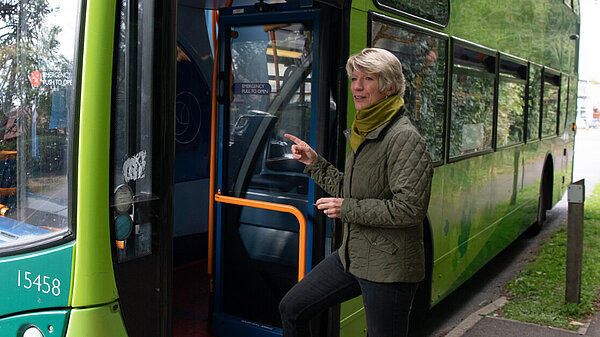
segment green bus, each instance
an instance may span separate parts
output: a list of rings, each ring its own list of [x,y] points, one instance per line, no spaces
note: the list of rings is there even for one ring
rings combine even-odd
[[[342,167],[348,150],[344,134],[355,114],[344,65],[348,56],[368,46],[388,49],[401,60],[407,82],[405,97],[409,116],[426,140],[435,166],[429,214],[424,224],[427,276],[419,287],[414,312],[421,313],[436,305],[524,232],[540,230],[547,211],[560,199],[572,178],[578,72],[579,0],[420,0],[211,0],[4,0],[0,6],[0,172],[0,336],[281,336],[278,303],[286,291],[340,244],[341,225],[314,211],[312,204],[325,193],[303,174],[303,166],[291,158],[290,142],[282,136],[287,132],[299,136],[335,165]],[[366,336],[362,299],[357,298],[333,308],[315,319],[313,333],[319,336]]]

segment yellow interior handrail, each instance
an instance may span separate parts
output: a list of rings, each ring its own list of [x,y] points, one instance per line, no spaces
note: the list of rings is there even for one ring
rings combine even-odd
[[[214,196],[214,200],[217,202],[257,208],[293,214],[297,219],[299,223],[299,254],[298,258],[299,262],[298,271],[298,282],[305,276],[306,264],[306,254],[307,232],[307,224],[304,216],[300,210],[293,206],[289,205],[268,202],[246,199],[222,195],[219,190]]]

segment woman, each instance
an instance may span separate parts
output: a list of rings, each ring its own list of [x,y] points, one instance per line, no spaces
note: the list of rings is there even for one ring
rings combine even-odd
[[[363,299],[369,337],[407,336],[410,310],[417,286],[425,274],[423,231],[422,224],[427,212],[433,170],[426,144],[403,111],[404,77],[399,59],[384,49],[368,48],[348,59],[346,70],[351,79],[351,90],[357,112],[350,134],[351,150],[347,158],[344,173],[340,172],[318,154],[305,142],[292,135],[285,135],[296,144],[292,146],[293,157],[306,165],[305,172],[332,197],[318,199],[315,206],[330,218],[339,218],[344,224],[342,244],[338,251],[325,259],[287,293],[280,304],[284,336],[309,336],[308,320],[329,307],[360,295]]]

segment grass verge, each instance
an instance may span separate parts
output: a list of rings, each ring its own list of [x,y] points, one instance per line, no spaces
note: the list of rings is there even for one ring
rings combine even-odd
[[[517,277],[506,284],[509,300],[501,310],[504,317],[520,321],[534,323],[573,330],[577,330],[587,318],[600,309],[598,303],[600,284],[600,183],[585,201],[583,263],[581,293],[581,300],[579,304],[565,303],[565,287],[567,230],[566,225],[562,226],[544,246],[535,260],[519,273]]]

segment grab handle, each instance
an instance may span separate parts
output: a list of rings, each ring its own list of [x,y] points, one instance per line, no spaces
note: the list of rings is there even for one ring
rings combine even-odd
[[[237,205],[288,213],[293,214],[297,219],[299,223],[299,252],[298,259],[299,263],[298,268],[298,282],[305,276],[306,264],[306,255],[307,233],[307,224],[304,215],[296,207],[289,205],[246,199],[222,195],[220,189],[214,197],[214,200],[217,202]]]

